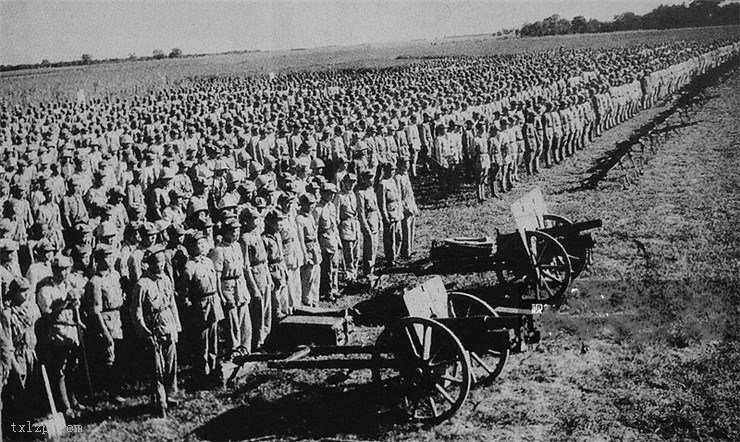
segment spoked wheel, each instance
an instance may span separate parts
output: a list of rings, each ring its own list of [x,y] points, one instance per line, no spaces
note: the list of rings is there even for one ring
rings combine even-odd
[[[563,238],[559,238],[559,241],[567,251],[571,264],[571,280],[577,277],[588,265],[592,264],[591,253],[592,250],[590,246],[584,246],[583,241],[573,241],[567,236]],[[573,224],[569,219],[561,216],[550,214],[543,214],[544,228],[565,226],[569,226]]]
[[[508,358],[509,352],[509,348],[500,348],[498,349],[489,349],[474,351],[469,351],[472,380],[473,386],[481,386],[490,385],[500,374],[503,369]],[[480,299],[464,292],[448,292],[449,315],[456,318],[479,316],[488,316],[499,317],[498,313],[489,305]]]
[[[525,234],[526,243],[530,258],[531,269],[534,282],[532,286],[535,290],[536,300],[545,301],[562,297],[571,281],[572,271],[570,259],[566,250],[557,240],[548,234],[540,231],[528,231]]]
[[[470,364],[467,353],[458,339],[449,328],[434,320],[417,317],[410,317],[402,319],[386,328],[378,338],[373,356],[373,377],[375,381],[386,387],[394,402],[409,418],[415,421],[430,424],[435,424],[450,418],[463,404],[469,393],[471,385]]]

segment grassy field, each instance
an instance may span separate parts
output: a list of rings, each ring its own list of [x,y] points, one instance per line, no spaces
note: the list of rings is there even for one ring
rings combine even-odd
[[[432,428],[401,423],[382,403],[383,392],[370,386],[368,373],[346,374],[338,370],[282,372],[256,367],[233,388],[203,392],[190,391],[185,373],[185,400],[166,420],[151,418],[140,392],[117,410],[104,404],[82,418],[83,432],[69,436],[68,440],[291,440],[314,439],[343,440],[740,440],[740,320],[740,155],[740,93],[740,74],[736,69],[708,86],[706,106],[691,116],[691,124],[667,140],[650,159],[635,184],[624,186],[619,169],[603,178],[595,188],[582,185],[593,176],[594,166],[613,153],[614,147],[666,108],[646,110],[559,165],[527,180],[506,197],[477,205],[472,188],[437,200],[434,179],[417,183],[423,209],[418,222],[419,257],[434,239],[454,235],[481,235],[514,230],[508,205],[536,185],[542,187],[551,212],[579,220],[602,218],[605,226],[596,231],[595,264],[572,284],[577,289],[559,311],[547,311],[543,317],[543,340],[537,349],[511,357],[502,375],[492,386],[472,391],[466,406],[451,420]],[[369,63],[387,63],[400,54],[467,53],[535,47],[601,45],[688,38],[694,30],[511,41],[441,41],[435,46],[419,43],[367,50]],[[486,286],[486,278],[446,278],[449,285],[461,288]],[[231,64],[215,56],[215,66],[206,67],[205,59],[166,61],[165,72],[182,63],[203,63],[204,71]],[[349,50],[337,48],[317,51],[322,54],[346,52],[347,63],[354,63]],[[737,28],[695,31],[700,35],[737,32]],[[343,300],[349,306],[368,297],[365,293]],[[386,281],[386,286],[411,283],[396,276]],[[156,62],[145,62],[149,73],[159,72]],[[107,66],[90,67],[103,77]],[[324,66],[326,60],[319,57],[312,63]],[[249,54],[242,57],[262,57],[266,54]]]
[[[736,374],[740,358],[740,293],[740,234],[737,229],[740,212],[740,169],[738,120],[740,76],[734,69],[724,83],[709,87],[706,107],[692,117],[693,124],[672,137],[653,155],[637,183],[625,188],[618,173],[608,175],[596,189],[580,189],[590,168],[639,127],[651,121],[661,108],[643,112],[629,122],[609,132],[590,147],[521,186],[501,200],[478,205],[469,189],[443,202],[428,201],[420,217],[420,249],[425,249],[432,239],[455,234],[474,235],[513,230],[507,205],[536,184],[544,189],[552,212],[578,219],[602,218],[605,226],[596,232],[595,265],[572,285],[578,290],[559,311],[547,311],[543,318],[543,341],[537,349],[511,357],[501,377],[490,387],[473,390],[466,405],[452,420],[431,428],[400,423],[382,404],[383,392],[370,386],[368,373],[345,374],[340,370],[282,372],[255,367],[234,388],[207,392],[186,392],[186,401],[165,420],[150,418],[141,397],[116,410],[104,407],[83,419],[84,431],[73,440],[249,440],[287,440],[310,439],[351,440],[740,440],[740,380]],[[447,282],[457,287],[484,286],[484,278],[448,278]],[[349,305],[367,297],[356,296],[344,301]],[[399,278],[386,284],[402,283]]]
[[[91,97],[109,94],[127,95],[174,85],[187,84],[194,77],[230,75],[263,75],[269,72],[394,66],[413,62],[419,57],[464,55],[475,56],[551,49],[556,48],[596,48],[640,44],[667,43],[680,40],[707,40],[736,37],[740,32],[739,26],[709,28],[624,32],[609,34],[576,35],[518,39],[503,39],[486,35],[374,45],[340,46],[295,50],[216,55],[197,57],[95,65],[88,66],[14,71],[0,73],[0,99],[13,103],[32,103],[42,100],[52,100],[64,97],[75,100],[77,90],[82,89]]]

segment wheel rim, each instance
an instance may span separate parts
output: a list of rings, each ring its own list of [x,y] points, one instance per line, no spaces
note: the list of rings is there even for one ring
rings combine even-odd
[[[387,385],[392,396],[396,406],[414,421],[426,423],[438,423],[451,417],[464,403],[468,395],[471,385],[470,363],[467,353],[458,339],[448,328],[438,322],[429,319],[413,317],[403,319],[386,328],[378,339],[378,350],[374,356],[376,361],[388,360],[387,355],[392,353],[394,369],[385,369],[374,363],[373,376],[376,381]]]
[[[509,355],[509,348],[501,349],[489,349],[482,351],[469,351],[472,381],[474,386],[482,386],[489,385],[501,374]],[[461,317],[488,316],[499,317],[499,315],[490,305],[478,298],[467,293],[459,292],[448,292],[448,301],[450,317]]]
[[[569,255],[560,242],[548,234],[540,231],[526,231],[526,243],[529,251],[532,274],[534,281],[535,296],[537,300],[544,301],[555,300],[563,296],[571,280],[572,268]]]

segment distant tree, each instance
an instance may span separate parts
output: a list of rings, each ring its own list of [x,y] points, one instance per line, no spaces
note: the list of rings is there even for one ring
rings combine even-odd
[[[48,59],[44,59],[43,61],[42,59],[41,66],[44,67],[48,67],[50,65],[50,61]]]
[[[183,53],[182,53],[181,49],[177,48],[173,48],[169,55],[169,58],[178,58],[182,57]]]
[[[88,64],[92,62],[93,61],[93,57],[89,54],[83,54],[81,58],[83,63],[84,64]]]
[[[155,49],[153,52],[153,57],[156,59],[161,59],[166,58],[166,57],[165,53],[161,50],[159,49]]]
[[[138,56],[134,53],[129,53],[127,59],[133,61],[138,59]]]
[[[587,32],[588,22],[584,16],[575,16],[571,21],[571,27],[573,33],[583,33]]]

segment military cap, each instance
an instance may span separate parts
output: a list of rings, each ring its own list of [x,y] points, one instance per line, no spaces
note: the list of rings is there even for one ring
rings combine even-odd
[[[98,236],[101,237],[109,237],[114,236],[118,233],[118,229],[114,223],[110,221],[105,222],[101,223],[97,230]]]
[[[119,143],[123,145],[133,144],[133,138],[128,134],[122,134],[119,138]]]
[[[324,192],[328,192],[337,193],[337,188],[335,184],[331,183],[326,183],[322,186],[321,191]]]
[[[299,198],[299,203],[302,207],[303,206],[314,204],[316,203],[316,199],[315,196],[309,193],[304,193],[306,194],[302,194]]]
[[[315,158],[313,158],[311,163],[311,167],[315,169],[322,168],[326,167],[325,166],[324,161],[317,157]]]
[[[142,232],[146,235],[154,235],[159,233],[160,231],[158,227],[155,223],[149,222],[144,222],[141,227]]]
[[[10,232],[14,230],[15,230],[15,224],[11,219],[7,218],[3,218],[1,219],[0,220],[0,232]]]
[[[51,263],[52,267],[57,268],[70,268],[73,266],[73,262],[71,258],[67,256],[63,255],[58,255],[53,259]]]
[[[357,176],[353,173],[346,173],[342,179],[343,182],[357,182]]]
[[[5,252],[14,252],[19,250],[19,244],[15,241],[11,239],[7,238],[2,238],[4,239],[0,239],[0,251]]]
[[[121,186],[115,186],[111,187],[108,192],[109,196],[117,195],[122,197],[125,196],[125,192]]]
[[[257,208],[251,205],[247,205],[239,214],[239,219],[242,224],[248,224],[256,219],[261,217],[261,215],[257,209]]]
[[[175,177],[175,173],[173,169],[169,167],[163,167],[160,172],[160,174],[159,178],[162,179],[172,179]]]
[[[148,261],[149,261],[154,258],[157,254],[166,252],[165,251],[165,247],[159,244],[155,244],[147,249],[144,254],[143,260]]]
[[[226,194],[219,202],[218,205],[217,209],[222,210],[235,207],[238,205],[238,201],[231,195]]]
[[[80,233],[91,233],[92,229],[90,225],[89,224],[84,222],[80,222],[75,225],[76,230]]]
[[[111,245],[105,244],[99,244],[95,249],[93,252],[94,256],[98,257],[103,256],[108,256],[113,255],[116,251]]]
[[[256,197],[254,201],[254,206],[258,209],[265,209],[267,206],[267,201],[262,197]]]
[[[255,192],[257,189],[255,184],[254,181],[250,180],[245,180],[240,184],[240,188],[244,190],[246,192]]]
[[[41,252],[46,252],[55,251],[58,249],[57,248],[53,242],[48,239],[44,238],[37,243],[34,248],[38,251]]]
[[[197,213],[201,211],[208,211],[209,209],[207,203],[204,199],[200,198],[192,198],[189,203],[188,210],[188,214],[193,214]]]
[[[31,286],[30,282],[27,278],[23,277],[15,277],[10,283],[7,290],[11,293],[22,293],[30,290]]]
[[[229,217],[224,221],[223,226],[224,229],[237,229],[241,228],[241,224],[237,218],[235,217]]]

